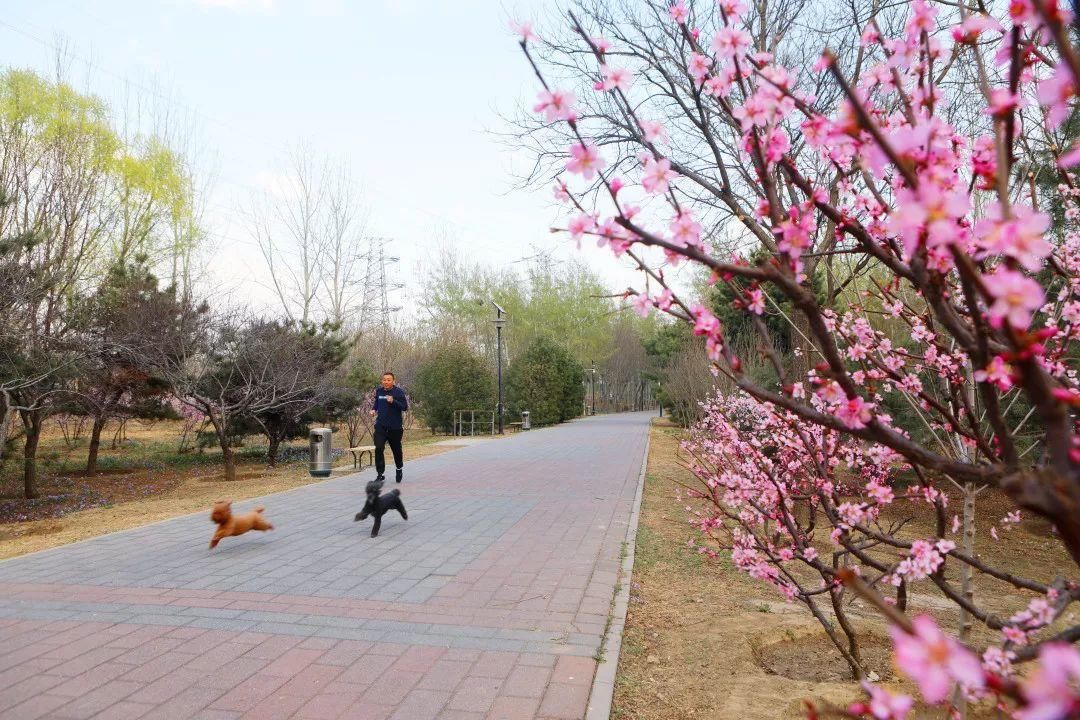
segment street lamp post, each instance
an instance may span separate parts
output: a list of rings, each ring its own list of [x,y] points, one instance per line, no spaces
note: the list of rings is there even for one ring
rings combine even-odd
[[[504,434],[503,399],[502,364],[501,337],[501,331],[506,322],[504,316],[505,310],[491,299],[491,304],[496,308],[497,314],[493,322],[495,326],[497,334],[497,372],[498,394],[497,412],[498,418],[498,430],[500,435]]]
[[[590,415],[595,415],[595,408],[596,376],[597,370],[594,363],[590,370],[591,374],[591,379],[590,383],[591,389],[591,394]]]

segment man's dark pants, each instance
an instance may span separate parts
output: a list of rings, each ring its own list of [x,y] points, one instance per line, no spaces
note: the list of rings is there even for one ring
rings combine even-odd
[[[385,445],[389,443],[393,456],[396,468],[403,468],[403,462],[402,445],[403,429],[387,429],[377,425],[374,430],[375,458],[375,466],[378,475],[383,475],[385,470]]]

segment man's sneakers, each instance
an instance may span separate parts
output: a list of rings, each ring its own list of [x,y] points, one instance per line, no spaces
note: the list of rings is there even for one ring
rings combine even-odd
[[[396,480],[397,484],[402,482],[403,474],[403,468],[396,468]]]
[[[385,477],[383,473],[378,473],[376,479],[376,481],[385,481]]]

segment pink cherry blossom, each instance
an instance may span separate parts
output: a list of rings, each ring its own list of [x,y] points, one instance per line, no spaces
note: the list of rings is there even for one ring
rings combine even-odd
[[[755,127],[765,127],[775,119],[777,107],[773,99],[760,93],[756,93],[740,106],[734,109],[733,115],[738,119],[743,130],[748,131]],[[752,148],[751,137],[748,133],[744,139],[744,147],[749,153]]]
[[[811,213],[801,213],[798,207],[793,206],[788,209],[788,218],[782,221],[774,231],[778,236],[778,248],[780,252],[789,254],[796,260],[806,248],[810,247],[815,229],[815,219]]]
[[[985,369],[974,371],[974,379],[980,382],[988,382],[993,384],[1000,390],[1004,392],[1009,390],[1013,384],[1013,369],[1000,355],[994,357],[990,362]]]
[[[725,14],[729,24],[737,21],[741,19],[747,8],[742,0],[719,0],[717,4]]]
[[[1048,120],[1051,126],[1055,128],[1066,118],[1071,108],[1070,101],[1076,94],[1076,84],[1071,71],[1065,63],[1061,63],[1055,69],[1052,75],[1039,83],[1037,96],[1040,103],[1048,109]]]
[[[1021,106],[1021,97],[1005,88],[998,88],[991,91],[990,102],[985,112],[994,117],[1003,117],[1008,115]]]
[[[632,303],[635,313],[644,318],[650,314],[652,302],[646,293],[639,293],[636,294]]]
[[[644,165],[644,172],[641,182],[646,192],[653,194],[662,194],[668,191],[669,183],[677,176],[671,168],[671,162],[666,158],[658,160],[654,158],[647,158]]]
[[[660,68],[635,53],[643,75],[632,85],[606,44],[550,52],[572,62],[555,66],[560,79],[581,61],[602,90],[627,92],[614,117],[599,113],[560,132],[580,133],[566,170],[592,179],[603,165],[595,142],[618,168],[639,160],[641,189],[604,177],[611,191],[572,196],[586,208],[565,226],[575,240],[591,233],[617,257],[639,247],[656,294],[627,292],[625,304],[644,317],[654,307],[690,322],[706,349],[713,375],[730,374],[748,393],[727,388],[701,402],[702,419],[686,434],[687,466],[701,484],[681,495],[701,553],[713,559],[726,552],[736,567],[790,599],[810,604],[841,585],[829,559],[843,555],[889,603],[899,603],[900,587],[957,602],[936,583],[959,568],[960,517],[929,537],[926,523],[896,524],[895,506],[945,522],[949,500],[943,475],[928,468],[966,465],[997,479],[1013,471],[990,401],[995,395],[1010,427],[1034,406],[1017,453],[1024,468],[1038,465],[1044,409],[1070,419],[1055,458],[1080,464],[1080,396],[1075,359],[1080,330],[1080,184],[1071,172],[1029,182],[1034,152],[1058,152],[1059,137],[1028,107],[1037,97],[1051,126],[1071,116],[1080,85],[1057,47],[1067,0],[1006,0],[1010,32],[972,6],[938,12],[928,0],[899,3],[895,20],[906,23],[900,37],[882,38],[872,24],[863,33],[866,61],[845,100],[819,102],[802,91],[827,78],[798,76],[805,68],[784,68],[785,43],[761,39],[776,55],[755,52],[741,0],[718,0],[719,10],[701,16],[713,43],[689,26],[690,2],[664,0],[678,26],[662,28],[664,53]],[[1031,694],[1018,695],[1023,679],[1001,684],[1017,660],[1059,629],[1047,625],[1073,611],[1071,596],[1039,595],[1001,627],[1000,645],[975,655],[925,617],[915,618],[913,635],[894,631],[897,665],[914,679],[927,703],[943,703],[958,684],[967,699],[981,698],[989,686],[1004,715],[1016,699],[1021,720],[1076,714],[1080,672],[1046,680],[1040,666],[1020,674],[1033,680]],[[783,378],[755,378],[756,347],[725,346],[725,328],[706,300],[690,309],[663,285],[686,265],[707,267],[701,278],[735,296],[724,312],[744,313],[757,324],[773,298],[791,300],[811,318],[811,342],[785,346]],[[829,303],[796,291],[812,284],[808,268],[834,251],[849,268],[866,268],[862,279],[836,278],[844,295]],[[902,719],[911,712],[912,700],[868,685],[868,700],[851,706],[853,714]],[[659,105],[644,81],[680,66],[688,69],[682,83]],[[992,97],[960,69],[983,54]],[[1020,519],[1011,513],[978,529],[993,540]],[[566,103],[543,96],[537,112],[562,121]],[[581,27],[605,27],[625,38],[616,22],[589,16]],[[849,59],[829,56],[816,67],[850,71]],[[859,547],[871,547],[883,565],[858,562]],[[1043,404],[1030,402],[1033,376],[1041,376]],[[1058,161],[1080,163],[1080,142]],[[696,125],[704,109],[712,137]],[[619,224],[634,216],[639,235]],[[571,196],[560,180],[556,197]],[[790,353],[807,361],[786,365]],[[920,476],[910,487],[897,478]],[[664,119],[668,128],[637,113]]]
[[[693,330],[695,335],[704,335],[709,336],[714,335],[719,332],[720,326],[719,320],[706,308],[702,305],[698,304],[691,308],[695,323]]]
[[[527,21],[517,22],[513,20],[510,24],[512,31],[520,37],[523,43],[534,42],[538,39],[533,29],[532,23]]]
[[[552,189],[553,195],[558,202],[570,202],[570,196],[566,183],[560,179],[558,179]]]
[[[786,132],[781,127],[775,127],[770,132],[765,143],[765,148],[766,162],[773,163],[779,162],[790,149],[790,140]]]
[[[678,0],[669,7],[669,14],[672,20],[678,24],[685,25],[688,19],[689,13],[684,0]]]
[[[534,107],[534,112],[543,112],[546,120],[550,122],[558,120],[576,120],[576,111],[574,107],[575,97],[572,92],[560,90],[549,91],[545,90],[539,93],[537,103]]]
[[[1006,322],[1016,329],[1027,329],[1031,322],[1032,314],[1041,307],[1044,301],[1044,295],[1041,287],[1038,283],[1018,272],[999,267],[995,273],[986,277],[986,284],[989,292],[995,299],[988,311],[991,324],[999,328]]]
[[[585,213],[581,213],[570,220],[568,224],[568,230],[572,238],[579,241],[583,234],[592,231],[596,226],[596,220],[594,216]]]
[[[931,704],[937,704],[945,701],[954,684],[958,683],[970,690],[981,690],[985,685],[984,673],[977,657],[941,631],[933,619],[927,615],[919,615],[913,619],[913,635],[893,627],[889,629],[894,645],[894,658],[899,669],[916,682],[925,701]]]
[[[1022,646],[1028,644],[1028,633],[1022,629],[1014,626],[1006,626],[1002,628],[1002,634],[1008,642],[1018,646]]]
[[[1057,165],[1062,168],[1066,169],[1074,166],[1080,164],[1080,141],[1076,141],[1069,149],[1069,150],[1060,156],[1057,161]]]
[[[731,27],[725,27],[716,33],[712,42],[712,48],[719,59],[730,59],[744,55],[750,47],[751,37],[743,30]]]
[[[817,392],[817,396],[827,403],[837,403],[847,400],[842,388],[836,381],[830,381],[823,384]]]
[[[991,30],[1002,31],[1001,24],[990,16],[980,13],[973,13],[965,20],[952,29],[952,36],[957,43],[973,43],[977,41],[982,33]]]
[[[628,91],[632,80],[632,74],[626,68],[612,67],[606,64],[601,66],[600,70],[603,78],[602,89],[608,91],[617,89],[624,92]]]
[[[1029,20],[1034,13],[1034,8],[1030,0],[1010,0],[1008,4],[1009,14],[1012,19],[1017,22]]]
[[[862,685],[871,698],[867,704],[856,703],[849,707],[849,712],[853,714],[861,714],[868,713],[877,720],[904,720],[912,708],[913,700],[909,695],[894,695],[887,690],[877,685],[865,681]]]
[[[995,646],[991,646],[984,651],[982,658],[983,667],[989,672],[1001,678],[1010,678],[1014,672],[1012,662],[1016,657],[1015,653]]]
[[[705,80],[703,87],[703,91],[708,95],[715,97],[725,97],[730,94],[733,84],[733,73],[722,69],[719,74],[710,77]]]
[[[587,180],[593,179],[606,164],[600,157],[596,145],[576,143],[569,150],[570,157],[566,163],[566,170],[574,174],[580,174]]]
[[[924,0],[914,0],[911,6],[912,10],[912,14],[910,18],[906,29],[910,37],[917,37],[919,33],[925,32],[929,33],[936,29],[934,22],[937,14],[937,10]]]
[[[1037,667],[1026,680],[1021,683],[1021,692],[1026,704],[1013,715],[1019,720],[1056,720],[1075,716],[1080,710],[1080,652],[1076,647],[1062,643],[1049,643],[1040,648]]]
[[[997,169],[997,162],[995,142],[995,137],[988,135],[984,135],[976,139],[974,143],[971,157],[973,170],[981,179],[981,187],[986,190],[994,185]]]
[[[688,210],[683,210],[676,215],[669,226],[672,242],[683,247],[694,247],[701,248],[701,225],[696,221]]]
[[[839,406],[836,411],[836,415],[846,426],[856,429],[864,427],[871,420],[872,416],[871,410],[874,405],[866,403],[861,397],[856,396],[848,399]]]
[[[687,68],[688,72],[695,81],[695,83],[700,84],[708,74],[712,64],[712,60],[705,56],[697,53],[693,53],[688,61]]]
[[[1040,597],[1031,600],[1027,608],[1010,617],[1010,622],[1023,627],[1026,631],[1033,631],[1052,623],[1055,618],[1055,611],[1048,598]]]
[[[757,315],[762,315],[765,308],[765,299],[763,291],[759,288],[753,288],[747,291],[748,300],[747,305],[747,309],[751,312]]]
[[[1035,7],[1030,0],[1011,0],[1008,4],[1010,17],[1016,22],[1024,22],[1032,20],[1035,15]],[[1048,13],[1058,18],[1062,24],[1067,25],[1072,21],[1072,13],[1061,0],[1047,0],[1045,5]]]
[[[959,236],[958,222],[970,209],[970,200],[963,192],[946,190],[928,183],[922,183],[915,192],[902,187],[897,193],[897,206],[890,217],[890,229],[902,237],[907,255],[912,256],[925,237],[926,246],[931,248],[955,243]]]
[[[956,547],[952,542],[941,540],[933,544],[925,540],[918,540],[912,543],[910,555],[898,564],[896,574],[912,580],[922,580],[935,573],[944,561],[944,555]]]
[[[662,124],[656,121],[642,120],[640,123],[645,141],[651,143],[661,143],[666,142],[668,138],[666,130]]]
[[[602,36],[593,36],[591,40],[597,51],[602,54],[606,53],[611,50],[612,46],[611,42]]]
[[[656,299],[656,304],[658,308],[664,311],[669,310],[674,300],[674,295],[669,289],[665,288]]]

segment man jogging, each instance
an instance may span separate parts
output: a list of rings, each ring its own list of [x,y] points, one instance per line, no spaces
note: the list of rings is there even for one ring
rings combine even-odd
[[[396,468],[396,482],[402,482],[403,468],[402,439],[403,435],[403,413],[408,410],[408,402],[404,391],[395,385],[395,375],[391,372],[387,372],[382,375],[380,387],[376,388],[374,402],[370,413],[375,419],[373,439],[375,444],[375,465],[377,472],[377,479],[384,480],[385,462],[385,444],[389,442]]]

